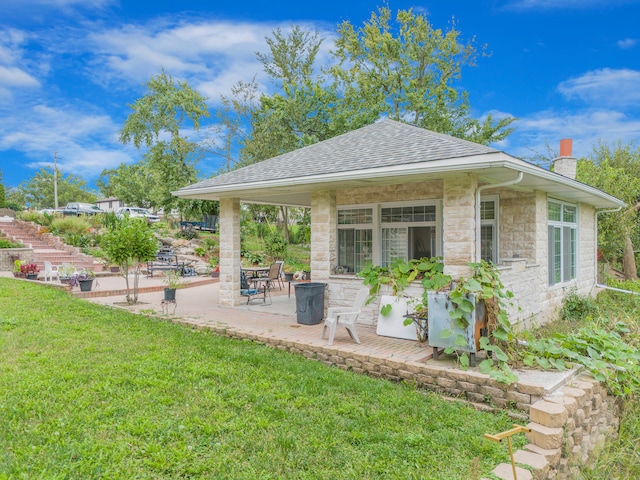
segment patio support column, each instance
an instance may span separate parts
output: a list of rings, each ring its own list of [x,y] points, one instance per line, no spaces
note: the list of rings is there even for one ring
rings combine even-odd
[[[321,191],[311,193],[311,270],[312,281],[318,281],[327,282],[331,273],[332,268],[336,263],[336,237],[337,233],[336,228],[336,199],[334,191]]]
[[[470,276],[471,270],[466,264],[475,260],[475,192],[478,184],[476,175],[467,174],[445,179],[443,186],[443,250],[444,272],[456,279]]]
[[[224,198],[220,200],[220,250],[219,254],[220,274],[220,289],[219,306],[234,306],[239,305],[241,301],[240,290],[240,274],[241,268],[240,245],[240,200],[237,198]]]

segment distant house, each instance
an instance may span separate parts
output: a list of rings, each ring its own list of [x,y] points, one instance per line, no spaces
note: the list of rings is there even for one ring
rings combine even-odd
[[[597,219],[599,211],[625,206],[621,200],[575,180],[576,161],[569,149],[562,149],[552,172],[492,148],[390,120],[384,120],[337,137],[185,187],[174,193],[179,198],[220,200],[220,305],[240,304],[240,203],[253,203],[311,207],[311,268],[313,280],[328,283],[328,306],[349,305],[362,280],[343,272],[356,272],[368,263],[387,265],[397,258],[443,257],[445,272],[457,279],[470,273],[467,263],[484,259],[496,263],[507,288],[514,292],[516,304],[511,313],[511,321],[543,323],[552,316],[571,288],[584,295],[592,292],[597,280]],[[378,306],[372,305],[369,314],[361,318],[363,323],[376,323]]]
[[[108,212],[115,212],[117,209],[125,206],[124,202],[119,199],[115,197],[109,197],[107,198],[98,200],[95,202],[101,210]]]

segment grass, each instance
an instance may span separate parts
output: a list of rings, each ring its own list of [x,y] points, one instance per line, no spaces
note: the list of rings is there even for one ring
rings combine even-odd
[[[393,478],[475,479],[487,475],[498,463],[509,461],[505,447],[483,439],[483,433],[506,430],[514,423],[505,415],[476,411],[464,403],[447,401],[404,385],[376,379],[333,368],[305,358],[249,342],[231,340],[156,319],[91,304],[52,288],[0,277],[0,479],[108,478],[113,479],[238,478],[354,479]],[[525,443],[524,436],[516,440],[516,448]]]

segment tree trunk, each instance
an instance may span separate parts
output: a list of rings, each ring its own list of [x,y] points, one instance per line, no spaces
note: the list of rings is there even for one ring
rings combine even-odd
[[[637,280],[637,270],[635,260],[633,244],[629,235],[625,235],[625,244],[623,256],[623,262],[624,274],[625,280]]]
[[[289,244],[290,242],[290,233],[288,223],[288,207],[284,206],[280,206],[282,215],[283,217],[283,235],[286,243]]]

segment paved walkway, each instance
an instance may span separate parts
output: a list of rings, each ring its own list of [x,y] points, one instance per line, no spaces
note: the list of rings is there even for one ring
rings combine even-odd
[[[344,328],[339,328],[336,332],[332,348],[327,346],[327,340],[321,338],[323,325],[304,325],[297,322],[295,299],[295,289],[291,288],[291,297],[289,297],[287,283],[282,290],[276,289],[272,295],[272,305],[254,304],[228,308],[218,306],[219,286],[217,279],[198,277],[186,277],[192,286],[177,290],[175,312],[171,306],[170,315],[180,322],[203,328],[207,327],[224,328],[229,335],[237,334],[254,336],[261,341],[286,341],[300,343],[315,347],[325,347],[357,354],[382,356],[408,362],[425,361],[431,358],[430,348],[414,341],[378,336],[373,326],[358,326],[358,332],[361,342],[360,346],[352,340]],[[87,299],[96,303],[123,308],[133,312],[138,312],[163,314],[162,304],[164,285],[161,278],[140,278],[139,304],[132,306],[123,305],[125,298],[125,279],[119,276],[99,278],[97,286]]]

